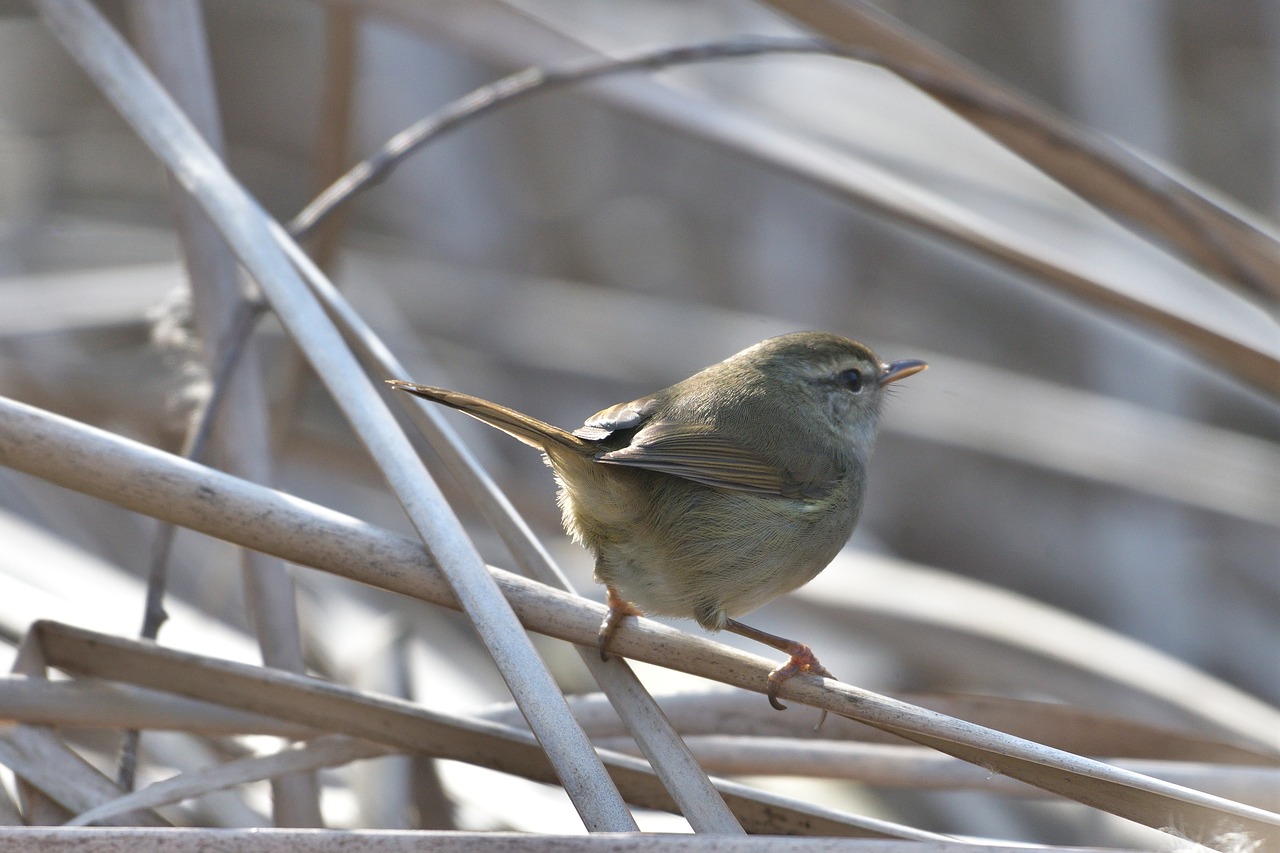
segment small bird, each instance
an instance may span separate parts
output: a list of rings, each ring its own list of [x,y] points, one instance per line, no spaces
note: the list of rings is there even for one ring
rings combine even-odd
[[[729,630],[787,653],[791,659],[769,675],[767,693],[772,706],[781,710],[777,689],[786,679],[804,671],[830,676],[807,645],[744,625],[737,618],[808,582],[830,563],[853,532],[863,503],[870,455],[887,385],[926,369],[924,361],[911,359],[884,363],[864,344],[829,333],[799,332],[766,339],[661,391],[600,411],[571,433],[517,411],[464,393],[391,379],[392,387],[460,410],[540,450],[557,478],[559,505],[566,530],[595,555],[595,579],[606,587],[608,611],[597,636],[600,653],[605,660],[610,640],[624,616],[647,614],[692,618],[708,631]]]

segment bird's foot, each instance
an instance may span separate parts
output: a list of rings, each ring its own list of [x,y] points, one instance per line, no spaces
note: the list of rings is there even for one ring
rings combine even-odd
[[[624,618],[629,615],[636,616],[644,616],[643,611],[633,604],[622,598],[615,588],[607,585],[606,589],[607,595],[606,602],[608,610],[598,630],[598,648],[601,660],[609,661],[608,647],[611,640]]]
[[[767,695],[772,708],[785,711],[786,707],[778,700],[777,693],[782,683],[799,673],[809,673],[831,678],[835,678],[818,660],[809,646],[801,643],[795,643],[788,648],[782,649],[790,654],[789,662],[769,673]]]
[[[771,672],[768,677],[767,695],[772,707],[779,711],[787,708],[778,701],[777,694],[783,682],[800,673],[810,673],[831,678],[835,678],[826,668],[821,665],[809,646],[803,643],[768,633],[730,618],[725,621],[724,628],[730,631],[757,641],[788,654],[790,658],[787,663]],[[825,710],[818,726],[826,716]]]

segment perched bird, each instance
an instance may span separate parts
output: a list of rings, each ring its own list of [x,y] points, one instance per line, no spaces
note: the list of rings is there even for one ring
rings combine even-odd
[[[730,630],[788,653],[791,659],[769,675],[768,697],[776,709],[778,685],[800,671],[829,675],[808,646],[745,625],[736,618],[809,581],[831,562],[852,534],[864,500],[869,458],[887,385],[927,368],[922,360],[882,363],[867,346],[830,333],[802,332],[770,338],[659,392],[600,411],[572,433],[492,402],[458,392],[391,379],[393,387],[458,409],[542,451],[559,484],[558,501],[566,531],[595,554],[595,578],[606,587],[609,611],[598,633],[602,659],[622,617],[634,613],[693,618],[708,631]]]

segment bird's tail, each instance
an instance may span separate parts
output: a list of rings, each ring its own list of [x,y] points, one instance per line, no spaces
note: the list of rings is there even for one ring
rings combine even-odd
[[[496,428],[531,446],[546,451],[549,445],[558,445],[569,449],[581,451],[587,446],[587,442],[560,428],[550,425],[515,410],[474,396],[441,388],[416,384],[400,380],[385,380],[394,388],[455,408]]]

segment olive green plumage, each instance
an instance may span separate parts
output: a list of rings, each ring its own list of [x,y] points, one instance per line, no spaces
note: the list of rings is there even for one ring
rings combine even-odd
[[[886,385],[925,368],[915,360],[883,364],[867,346],[826,333],[806,332],[772,337],[655,394],[602,410],[572,433],[507,408],[466,394],[393,380],[394,387],[459,409],[543,451],[559,482],[558,498],[565,528],[596,555],[596,580],[646,613],[693,618],[709,630],[744,628],[734,619],[809,581],[831,561],[853,532],[864,497],[868,464]],[[747,629],[750,635],[789,651],[797,644]],[[605,623],[602,645],[616,626]]]

